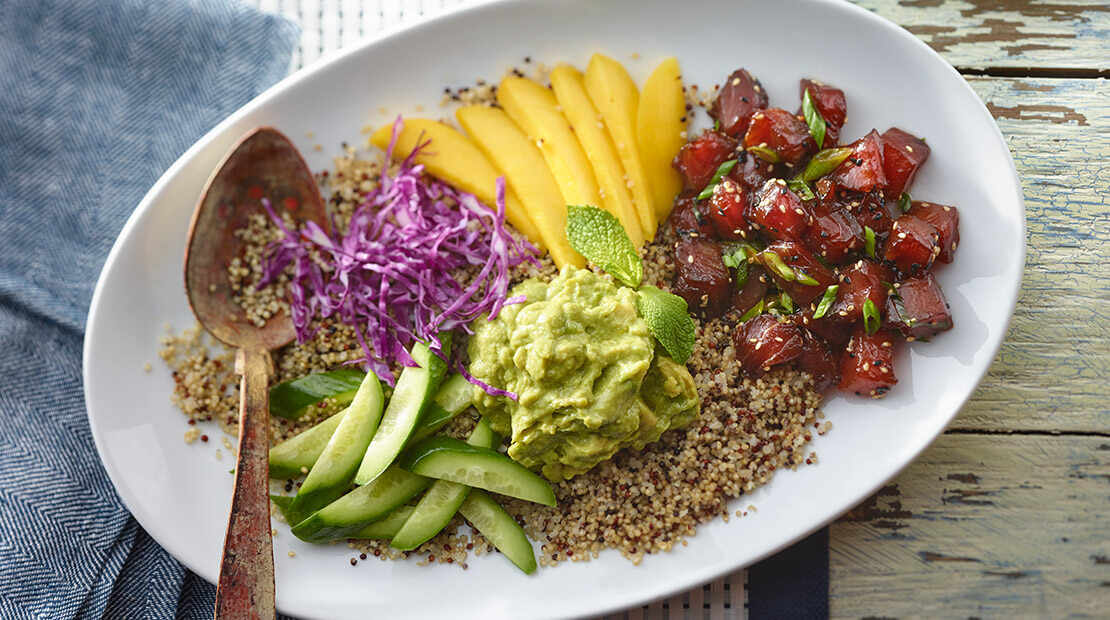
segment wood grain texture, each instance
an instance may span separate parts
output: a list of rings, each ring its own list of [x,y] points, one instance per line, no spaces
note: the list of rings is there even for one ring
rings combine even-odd
[[[830,548],[830,604],[833,617],[953,618],[958,617],[1106,617],[1110,596],[1110,445],[1108,438],[1032,436],[996,437],[945,435],[895,481],[832,526]]]
[[[1110,4],[1102,0],[971,0],[953,1],[931,0],[853,0],[858,4],[902,26],[922,39],[958,68],[982,70],[994,68],[1043,68],[1104,71],[1110,68],[1110,56],[1105,42],[1110,39]]]
[[[1018,306],[1007,338],[985,381],[951,427],[966,430],[1077,432],[1110,433],[1110,416],[1104,415],[1110,402],[1110,383],[1104,380],[1110,368],[1110,173],[1110,85],[1106,80],[969,78],[969,82],[994,114],[1014,156],[1026,200],[1028,231],[1027,261]]]

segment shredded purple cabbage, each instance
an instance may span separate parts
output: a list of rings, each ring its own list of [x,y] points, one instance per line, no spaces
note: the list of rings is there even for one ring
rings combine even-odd
[[[391,385],[395,382],[386,360],[396,360],[406,366],[416,365],[407,351],[416,340],[423,342],[444,359],[437,334],[453,331],[470,332],[469,323],[484,313],[495,318],[504,305],[524,301],[518,297],[508,298],[509,269],[525,260],[535,261],[536,249],[526,241],[518,242],[505,229],[504,178],[497,179],[496,209],[484,205],[475,196],[423,175],[424,166],[412,163],[416,153],[430,144],[422,137],[413,153],[401,163],[395,175],[383,174],[379,186],[365,196],[365,201],[355,210],[345,237],[329,232],[315,222],[308,222],[299,230],[290,230],[265,199],[264,207],[284,234],[281,240],[271,243],[264,261],[261,287],[274,280],[291,263],[294,267],[290,289],[292,318],[300,343],[312,337],[311,320],[334,317],[355,329],[365,355],[362,362]],[[386,158],[391,156],[403,123],[398,117]],[[461,282],[457,279],[464,269],[481,266],[476,276]],[[453,368],[462,369],[457,346],[448,360]],[[514,396],[466,377],[492,394]],[[322,261],[313,259],[313,249]]]

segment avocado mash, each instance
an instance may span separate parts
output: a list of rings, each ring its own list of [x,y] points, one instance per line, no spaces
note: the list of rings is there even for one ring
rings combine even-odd
[[[656,352],[655,342],[645,322],[636,313],[636,293],[588,270],[568,266],[548,284],[532,278],[514,288],[512,295],[526,295],[526,302],[505,307],[493,321],[477,320],[469,342],[470,372],[480,381],[517,394],[517,401],[476,389],[476,405],[494,430],[511,438],[508,455],[555,482],[582,473],[629,445],[637,449],[659,438],[665,430],[686,425],[698,414],[699,401],[693,379],[685,367]]]

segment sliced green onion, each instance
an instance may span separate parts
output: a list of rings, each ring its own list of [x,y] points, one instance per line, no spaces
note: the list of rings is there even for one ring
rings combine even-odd
[[[715,120],[713,127],[713,131],[720,131],[721,127],[720,121],[719,120]]]
[[[761,146],[752,146],[745,149],[750,153],[770,163],[780,163],[782,160],[781,156],[775,151],[769,148]]]
[[[738,288],[743,288],[747,281],[749,271],[748,254],[746,250],[742,245],[731,252],[727,252],[722,255],[722,261],[726,267],[736,269],[736,276],[735,281]]]
[[[747,260],[740,260],[736,268],[736,275],[735,280],[737,288],[741,289],[746,285],[749,275],[749,264]]]
[[[738,162],[735,158],[725,162],[720,165],[707,186],[697,195],[697,200],[704,200],[711,197],[717,185],[724,176],[733,169]]]
[[[819,284],[819,282],[802,270],[798,269],[795,269],[796,281],[800,283],[805,285],[814,286]]]
[[[865,247],[868,257],[875,259],[876,257],[876,238],[874,230],[867,226],[864,227],[865,239]]]
[[[863,306],[864,327],[868,335],[874,335],[879,329],[881,325],[881,318],[878,309],[871,299],[867,299]]]
[[[759,243],[742,242],[738,244],[739,249],[743,251],[747,259],[751,260],[763,249]]]
[[[786,182],[788,188],[793,191],[803,200],[810,201],[816,199],[816,196],[805,181],[798,179],[793,179]]]
[[[806,167],[797,178],[803,181],[813,181],[830,173],[835,169],[852,154],[853,149],[849,147],[842,147],[827,149],[820,151],[808,162]]]
[[[774,252],[769,250],[765,250],[760,253],[761,261],[767,268],[775,272],[784,280],[792,282],[796,280],[797,274],[792,268],[785,264],[781,258]]]
[[[780,304],[783,308],[787,314],[794,313],[794,306],[792,298],[784,291],[780,295]]]
[[[908,192],[903,192],[899,198],[898,205],[902,213],[907,212],[910,208],[912,204],[912,198]]]
[[[816,308],[813,315],[813,319],[819,319],[825,315],[835,300],[839,286],[834,284],[829,286],[826,290]]]
[[[762,314],[764,309],[764,301],[761,299],[758,303],[748,310],[740,317],[739,322],[742,323]]]
[[[826,134],[827,125],[825,120],[817,108],[810,94],[808,87],[803,94],[802,105],[803,114],[810,131],[814,138],[818,148],[823,148],[824,139]]]

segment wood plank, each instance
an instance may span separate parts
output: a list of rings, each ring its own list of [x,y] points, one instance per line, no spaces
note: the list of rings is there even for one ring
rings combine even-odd
[[[945,435],[889,486],[830,527],[830,610],[833,617],[912,617],[935,618],[976,617],[1106,617],[1110,594],[1110,439],[1097,437]]]
[[[1105,42],[1110,39],[1110,6],[1103,0],[1046,0],[1035,2],[1024,0],[964,0],[957,2],[943,2],[939,0],[852,0],[858,4],[902,26],[922,39],[958,68],[981,70],[992,68],[1050,68],[1107,70],[1110,66],[1110,56]]]
[[[969,82],[991,110],[1010,145],[1024,189],[1028,224],[1027,262],[1018,306],[1007,338],[986,379],[951,427],[966,430],[1110,432],[1110,416],[1105,415],[1110,397],[1110,335],[1110,171],[1110,82],[1103,80],[969,78]]]

